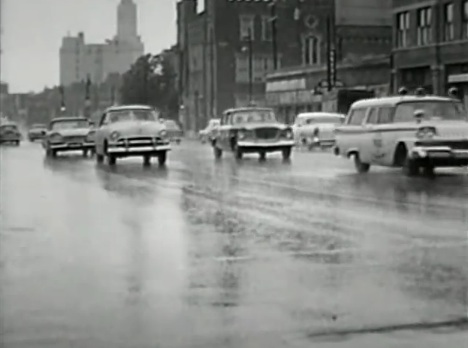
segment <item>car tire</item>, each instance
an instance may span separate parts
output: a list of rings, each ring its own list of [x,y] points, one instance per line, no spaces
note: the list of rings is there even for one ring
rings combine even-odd
[[[406,157],[403,164],[403,172],[406,176],[411,177],[417,176],[419,174],[420,168],[416,161],[407,156]]]
[[[219,149],[214,143],[213,148],[215,159],[220,159],[222,156],[223,151],[220,149]]]
[[[355,154],[354,157],[354,161],[355,167],[357,172],[361,174],[369,172],[370,168],[370,164],[369,163],[365,163],[360,160],[360,158],[359,154]]]
[[[289,160],[291,158],[292,148],[290,147],[286,148],[285,147],[282,151],[282,154],[283,160]]]
[[[88,155],[88,150],[83,150],[82,152],[82,156],[85,157],[89,156]]]
[[[20,141],[18,139],[16,142],[15,140],[15,145],[18,146],[20,145]]]
[[[96,152],[96,162],[99,163],[103,163],[104,159],[104,156],[100,154],[97,154]]]
[[[164,166],[166,164],[167,158],[167,152],[165,151],[158,154],[158,162],[159,166]]]
[[[241,160],[243,157],[243,152],[242,148],[240,148],[236,145],[234,150],[235,156],[235,157],[237,160]]]
[[[422,167],[424,176],[430,177],[434,176],[435,172],[435,167],[432,165],[429,164]]]
[[[261,161],[265,161],[266,159],[266,153],[267,152],[263,151],[259,153],[259,160]]]
[[[116,156],[111,154],[108,154],[107,157],[107,162],[109,166],[114,166],[116,163]]]

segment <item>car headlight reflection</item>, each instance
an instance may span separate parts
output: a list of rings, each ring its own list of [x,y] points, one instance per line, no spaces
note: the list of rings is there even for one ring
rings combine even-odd
[[[159,135],[161,138],[165,138],[167,135],[167,131],[163,129],[163,131],[162,129],[159,133]]]

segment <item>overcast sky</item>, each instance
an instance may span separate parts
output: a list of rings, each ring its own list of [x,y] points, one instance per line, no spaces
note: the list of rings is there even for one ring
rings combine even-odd
[[[52,86],[59,84],[59,51],[62,37],[69,32],[74,35],[80,31],[85,32],[85,41],[98,43],[114,36],[116,32],[116,16],[117,6],[120,0],[3,0],[2,17],[3,34],[2,39],[3,53],[1,71],[1,80],[9,83],[11,92],[19,92],[40,91],[46,86]],[[133,0],[138,4],[139,26],[139,32],[144,42],[146,51],[155,53],[174,44],[176,39],[176,0]]]

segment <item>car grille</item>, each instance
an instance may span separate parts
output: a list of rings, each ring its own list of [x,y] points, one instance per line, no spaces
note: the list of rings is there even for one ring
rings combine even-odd
[[[85,141],[85,137],[83,136],[66,136],[63,138],[65,142],[72,143],[80,143]]]
[[[133,137],[129,138],[120,138],[118,142],[118,146],[121,147],[125,147],[129,146],[134,147],[141,147],[152,146],[156,143],[157,145],[161,145],[165,143],[164,142],[160,137],[150,138],[152,137]]]
[[[255,130],[255,134],[257,139],[268,140],[275,139],[278,137],[279,133],[279,129],[275,128],[260,128],[262,129],[257,129]]]
[[[454,150],[468,150],[468,140],[464,141],[453,141],[433,142],[427,141],[418,143],[418,145],[429,146],[447,146]]]

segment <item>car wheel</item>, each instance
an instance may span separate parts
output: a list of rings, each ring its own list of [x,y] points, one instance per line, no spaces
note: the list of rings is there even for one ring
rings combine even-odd
[[[259,160],[261,161],[265,161],[266,159],[266,153],[267,152],[263,151],[259,153]]]
[[[15,145],[18,146],[20,145],[20,141],[18,139],[16,142],[15,140]]]
[[[146,166],[150,166],[151,164],[151,156],[147,155],[144,155],[143,158],[143,165]]]
[[[370,164],[369,163],[365,163],[360,160],[360,158],[359,154],[355,154],[354,157],[354,161],[355,167],[358,173],[365,173],[369,172],[370,168]]]
[[[164,166],[166,164],[167,156],[167,152],[164,151],[164,152],[159,153],[158,156],[158,163],[160,166]]]
[[[406,176],[413,177],[419,174],[420,167],[416,161],[407,156],[403,164],[403,172]]]
[[[292,150],[292,148],[290,147],[286,148],[285,147],[282,151],[282,155],[284,160],[289,160],[291,156]]]
[[[215,145],[213,145],[213,147],[214,155],[216,159],[220,159],[222,156],[222,150],[220,149]]]
[[[241,160],[243,156],[243,150],[236,145],[234,150],[235,156],[235,157],[237,160]]]
[[[432,165],[428,164],[428,165],[423,166],[423,174],[426,176],[430,176],[428,177],[434,176],[435,172],[435,167]]]
[[[88,155],[88,150],[83,150],[82,152],[82,156],[85,157],[89,156]]]
[[[104,159],[104,156],[100,154],[97,154],[96,152],[96,162],[99,163],[103,163]]]

